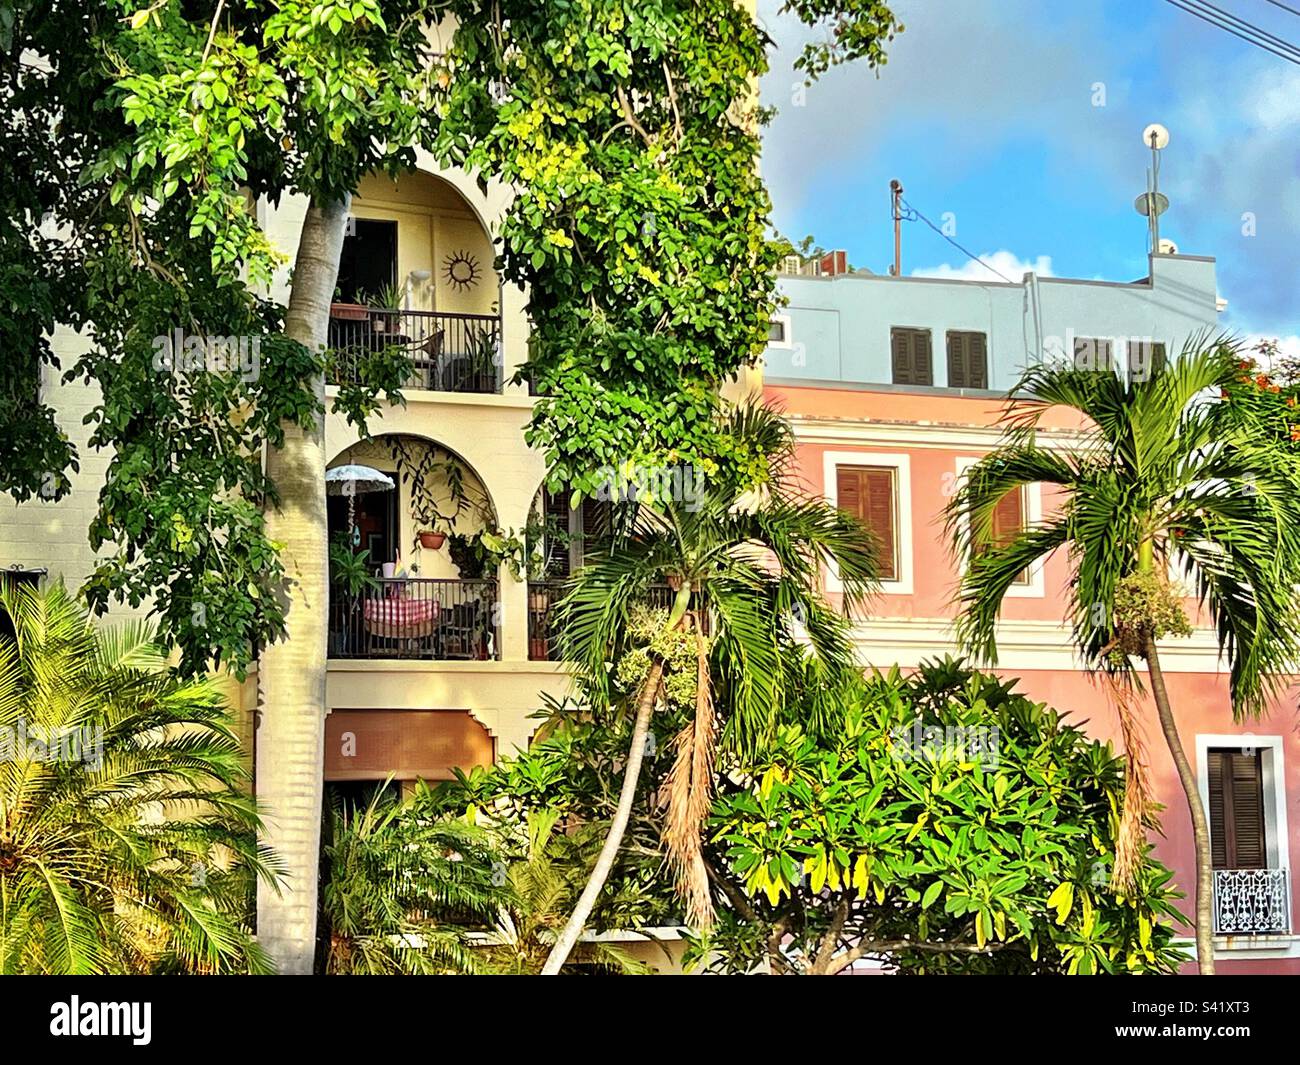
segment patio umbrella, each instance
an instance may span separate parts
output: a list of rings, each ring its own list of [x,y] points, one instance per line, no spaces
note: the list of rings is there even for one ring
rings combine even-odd
[[[355,497],[359,494],[388,491],[395,489],[395,483],[390,476],[374,468],[357,464],[348,464],[326,470],[326,495],[342,495],[348,498],[348,523],[353,547],[359,543],[359,531],[354,521]]]

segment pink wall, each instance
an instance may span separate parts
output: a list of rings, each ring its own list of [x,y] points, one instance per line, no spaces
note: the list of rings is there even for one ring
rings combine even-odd
[[[910,594],[882,593],[869,607],[871,617],[934,621],[931,632],[951,619],[958,570],[941,517],[960,457],[978,457],[988,447],[932,446],[960,433],[995,427],[1003,408],[1001,400],[858,390],[768,387],[767,401],[803,421],[803,435],[835,440],[798,445],[800,475],[810,493],[830,494],[824,480],[824,456],[827,451],[860,453],[866,463],[873,454],[907,454],[910,471],[913,588]],[[1179,664],[1168,661],[1166,679],[1188,758],[1196,770],[1196,734],[1281,736],[1291,870],[1300,869],[1300,740],[1297,730],[1295,691],[1284,694],[1261,721],[1233,723],[1225,673],[1176,671]],[[1147,759],[1157,797],[1166,807],[1162,815],[1163,838],[1157,839],[1157,855],[1175,871],[1177,885],[1188,895],[1181,908],[1191,910],[1195,867],[1189,813],[1149,697],[1143,697]],[[1114,708],[1087,674],[1077,670],[1000,670],[1020,678],[1023,692],[1087,723],[1090,734],[1118,742]],[[1043,596],[1005,599],[1001,616],[1009,620],[1060,622],[1066,616],[1070,575],[1067,556],[1059,551],[1044,564]],[[1219,956],[1222,971],[1300,973],[1300,958],[1233,959],[1230,950]],[[922,446],[886,443],[859,444],[853,437],[882,436],[879,426],[934,427]],[[1042,425],[1058,429],[1079,428],[1080,423],[1053,412]],[[1293,922],[1300,918],[1300,895],[1291,876]],[[888,648],[868,648],[872,660],[890,661]],[[1041,503],[1044,515],[1052,511],[1053,497],[1045,490]]]
[[[1243,736],[1242,746],[1264,737],[1281,736],[1291,871],[1300,868],[1300,733],[1297,729],[1296,696],[1294,689],[1273,702],[1271,712],[1256,721],[1233,723],[1226,674],[1166,673],[1166,685],[1188,759],[1196,770],[1196,734]],[[1189,810],[1149,694],[1140,699],[1147,764],[1157,799],[1166,806],[1160,817],[1163,835],[1154,838],[1158,858],[1175,871],[1176,883],[1186,896],[1179,908],[1190,913],[1194,904],[1195,859]],[[1019,676],[1021,692],[1071,715],[1075,724],[1086,721],[1088,734],[1112,742],[1122,751],[1114,709],[1103,691],[1084,673],[1073,671],[996,671],[1005,676]],[[1300,972],[1300,958],[1231,962],[1232,951],[1222,951],[1216,958],[1247,972]],[[1293,926],[1300,913],[1300,895],[1293,875],[1290,882]]]

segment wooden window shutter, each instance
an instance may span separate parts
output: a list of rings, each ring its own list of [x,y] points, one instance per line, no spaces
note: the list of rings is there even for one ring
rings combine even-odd
[[[1162,342],[1130,341],[1128,347],[1129,375],[1143,374],[1149,376],[1162,371],[1167,364],[1166,345]]]
[[[891,330],[891,359],[893,384],[929,385],[934,382],[930,330],[896,327]]]
[[[984,389],[988,387],[988,366],[987,339],[985,334],[973,332],[967,334],[967,371],[969,383],[967,387],[975,389]]]
[[[997,504],[994,510],[992,525],[992,538],[995,545],[1000,547],[1008,545],[1024,527],[1024,491],[1016,489],[1007,492]]]
[[[549,579],[562,579],[570,576],[571,562],[567,538],[570,522],[569,494],[562,489],[554,493],[548,492],[544,494],[545,529],[543,539],[544,565],[544,578]]]
[[[1214,749],[1209,752],[1208,769],[1212,863],[1215,868],[1242,869],[1265,868],[1267,864],[1261,755],[1258,750],[1250,752],[1234,749]]]
[[[992,545],[999,547],[1009,544],[1026,525],[1025,504],[1025,488],[1008,491],[997,504],[992,514]],[[1028,568],[1017,575],[1014,584],[1027,586],[1030,582],[1030,574]]]
[[[882,580],[898,580],[898,572],[895,480],[897,471],[892,467],[861,467],[839,466],[836,472],[837,506],[855,517],[875,535],[877,541],[879,574]]]
[[[1074,368],[1087,371],[1105,371],[1114,368],[1112,341],[1085,337],[1076,337],[1074,343]]]
[[[987,343],[985,333],[962,331],[949,331],[947,335],[948,386],[956,388],[987,388]]]
[[[913,361],[911,335],[909,330],[891,329],[891,351],[892,381],[896,384],[913,384]]]

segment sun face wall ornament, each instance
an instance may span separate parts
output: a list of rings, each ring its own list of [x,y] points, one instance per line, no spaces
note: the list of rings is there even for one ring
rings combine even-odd
[[[448,254],[444,260],[444,275],[448,284],[460,291],[468,291],[477,284],[481,276],[478,260],[466,250],[458,250]]]

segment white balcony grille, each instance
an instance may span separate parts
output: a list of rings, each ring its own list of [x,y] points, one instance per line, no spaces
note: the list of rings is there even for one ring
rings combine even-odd
[[[1214,933],[1236,935],[1286,933],[1290,931],[1287,874],[1285,869],[1220,869],[1214,871]]]

